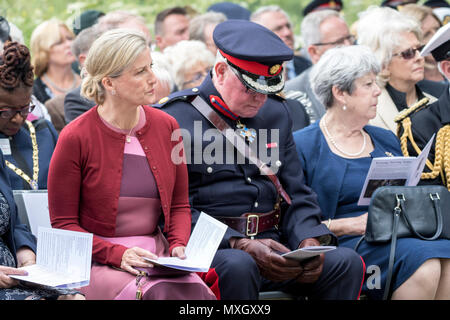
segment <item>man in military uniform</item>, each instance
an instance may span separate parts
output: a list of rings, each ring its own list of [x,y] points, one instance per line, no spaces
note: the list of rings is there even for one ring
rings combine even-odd
[[[417,156],[425,146],[434,133],[436,135],[435,142],[429,154],[428,160],[420,181],[421,184],[442,184],[450,190],[450,105],[449,87],[447,88],[437,101],[430,105],[426,105],[426,101],[420,101],[415,105],[399,114],[395,121],[399,124],[398,131],[398,135],[401,140],[402,150],[405,156]],[[450,81],[450,23],[439,29],[437,33],[432,37],[421,53],[424,56],[431,53],[438,63],[439,69],[446,78]]]
[[[202,211],[226,223],[229,227],[213,260],[211,268],[217,274],[221,299],[257,299],[260,291],[282,290],[296,295],[319,299],[354,299],[358,297],[363,277],[363,261],[353,250],[339,248],[303,262],[285,258],[279,254],[303,247],[337,243],[336,238],[320,220],[321,212],[314,193],[304,184],[303,172],[296,151],[291,132],[292,123],[282,98],[275,96],[284,86],[282,62],[292,59],[293,53],[274,32],[258,24],[242,20],[229,20],[217,25],[213,37],[219,51],[215,65],[200,87],[176,93],[160,102],[158,107],[175,117],[180,125],[185,147],[185,156],[188,165],[190,200],[194,224]],[[185,157],[179,154],[180,149],[173,152],[173,161],[179,161]]]

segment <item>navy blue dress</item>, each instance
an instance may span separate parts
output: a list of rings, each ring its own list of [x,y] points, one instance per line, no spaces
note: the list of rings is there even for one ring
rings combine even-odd
[[[393,133],[384,129],[368,126],[364,128],[370,136],[374,146],[374,150],[369,157],[354,159],[342,158],[331,151],[319,127],[318,122],[293,134],[301,162],[304,166],[304,170],[306,182],[318,195],[318,199],[323,212],[323,219],[333,219],[353,217],[361,215],[368,211],[368,206],[358,206],[357,204],[372,158],[386,156],[386,151],[396,155],[401,155],[400,145]],[[398,238],[394,268],[392,290],[396,289],[412,275],[426,260],[434,258],[450,258],[450,240],[426,241],[414,238]],[[364,259],[366,266],[366,279],[363,284],[362,293],[373,299],[381,299],[385,284],[388,266],[390,244],[370,244],[364,241],[359,245],[358,252]],[[354,248],[360,236],[340,236],[338,245]],[[378,269],[381,273],[378,280],[375,276]]]

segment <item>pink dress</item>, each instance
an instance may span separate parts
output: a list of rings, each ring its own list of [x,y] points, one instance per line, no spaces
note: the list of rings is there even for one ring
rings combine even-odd
[[[123,171],[116,224],[116,232],[115,237],[102,237],[103,240],[121,244],[127,247],[140,247],[154,253],[159,256],[169,256],[168,243],[158,226],[158,222],[161,215],[160,201],[156,183],[142,148],[137,138],[134,137],[134,132],[140,129],[145,123],[145,113],[141,107],[139,124],[130,132],[131,141],[125,144],[124,152]],[[142,288],[143,300],[175,300],[179,299],[194,300],[212,300],[216,299],[215,295],[196,273],[166,277],[150,274]],[[128,300],[135,299],[137,289],[135,276],[125,271],[108,266],[93,262],[91,270],[90,285],[81,289],[87,299],[96,300]],[[112,126],[104,121],[107,126],[113,130],[129,134]]]

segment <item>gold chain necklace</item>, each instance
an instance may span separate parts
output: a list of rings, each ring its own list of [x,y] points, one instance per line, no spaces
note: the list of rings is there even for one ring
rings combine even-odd
[[[29,129],[32,144],[33,152],[33,177],[32,179],[22,170],[7,160],[5,160],[5,164],[19,176],[27,182],[30,186],[32,190],[38,190],[38,182],[39,168],[38,147],[36,137],[36,133],[35,129],[33,125],[30,121],[26,120],[25,122]]]

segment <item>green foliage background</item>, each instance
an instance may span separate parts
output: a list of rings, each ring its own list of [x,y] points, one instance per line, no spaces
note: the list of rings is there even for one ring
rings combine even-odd
[[[25,42],[29,44],[30,35],[34,28],[40,23],[53,17],[59,18],[71,26],[75,17],[85,10],[90,9],[96,9],[105,12],[119,9],[132,11],[145,17],[149,28],[153,31],[153,23],[157,13],[166,8],[177,5],[183,6],[188,5],[200,13],[205,12],[210,5],[223,0],[206,0],[184,1],[160,0],[124,0],[120,1],[108,0],[87,0],[81,1],[59,0],[0,0],[0,14],[4,16],[20,28],[24,34]],[[252,11],[261,6],[266,5],[276,4],[283,8],[290,16],[294,26],[295,34],[299,34],[300,25],[302,17],[302,10],[311,0],[248,0],[244,1],[230,1],[238,3]],[[362,11],[370,5],[379,5],[382,1],[368,0],[344,0],[344,12],[346,20],[350,24],[356,20],[358,12]]]

